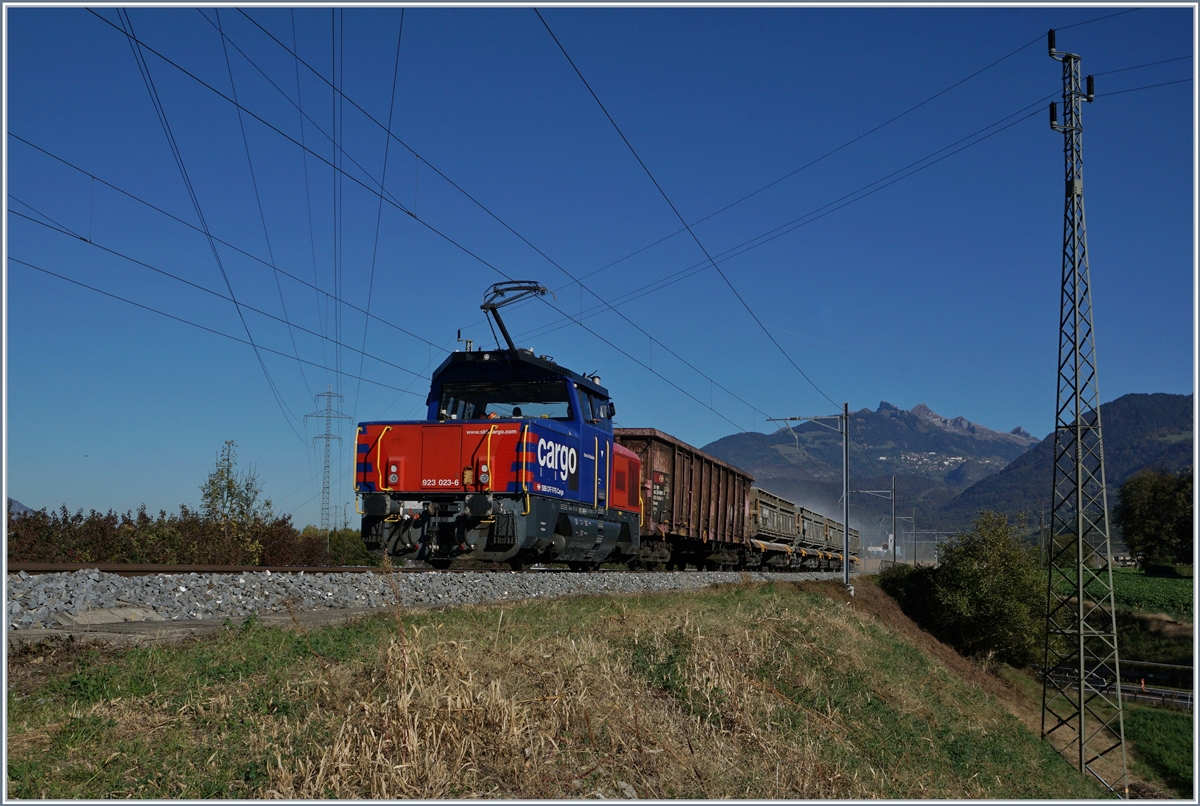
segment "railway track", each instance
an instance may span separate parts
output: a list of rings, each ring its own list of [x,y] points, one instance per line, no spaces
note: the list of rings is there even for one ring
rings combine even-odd
[[[386,573],[380,566],[336,566],[330,567],[284,566],[179,565],[100,563],[56,563],[10,562],[6,565],[9,574],[23,572],[32,575],[62,573],[72,573],[82,570],[93,570],[125,577],[160,575],[269,573],[276,574],[343,574]],[[519,570],[514,570],[507,566],[483,567],[452,567],[443,569],[421,566],[393,566],[390,573],[426,573],[438,571],[452,573],[571,573],[571,568],[538,564]],[[609,569],[601,567],[599,571],[609,570],[622,573],[655,573],[649,569],[630,570],[622,567]],[[794,569],[786,572],[797,576],[822,572]],[[774,569],[751,569],[769,571]]]
[[[377,566],[347,566],[325,567],[293,566],[174,565],[99,563],[51,563],[11,562],[7,564],[8,573],[23,572],[30,574],[72,573],[81,570],[96,570],[124,577],[155,575],[222,574],[262,573],[283,574],[336,574],[385,573],[384,569]],[[394,567],[390,570],[395,573],[419,573],[440,570],[429,567]],[[452,567],[443,571],[456,572],[484,571],[492,569]],[[532,568],[526,570],[539,572],[565,570],[553,568]],[[506,567],[497,570],[511,570]]]

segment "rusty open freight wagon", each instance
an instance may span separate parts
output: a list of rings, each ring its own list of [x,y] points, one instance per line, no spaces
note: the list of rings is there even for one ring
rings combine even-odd
[[[618,428],[613,430],[616,443],[635,452],[643,462],[643,483],[642,562],[665,563],[670,567],[682,567],[686,564],[702,568],[732,568],[743,564],[752,529],[749,514],[750,490],[754,477],[735,467],[656,429]]]

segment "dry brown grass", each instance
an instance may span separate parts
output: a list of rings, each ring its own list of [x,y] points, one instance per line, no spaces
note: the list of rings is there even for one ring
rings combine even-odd
[[[743,797],[769,790],[781,797],[840,797],[872,794],[823,761],[815,741],[788,741],[772,718],[776,711],[797,709],[786,697],[745,673],[774,648],[771,641],[745,631],[733,641],[707,642],[685,615],[677,628],[694,632],[693,650],[681,670],[681,687],[693,693],[696,714],[689,714],[670,694],[646,690],[645,682],[596,634],[559,634],[539,640],[517,640],[505,633],[500,610],[494,635],[469,642],[437,640],[412,628],[389,642],[380,654],[377,671],[338,690],[353,693],[336,703],[339,725],[334,741],[320,752],[293,763],[285,761],[294,747],[278,747],[267,796],[288,799],[326,797],[412,798],[483,797],[525,798],[604,797]],[[653,651],[669,651],[669,642],[660,630],[626,622]],[[313,723],[329,718],[318,712],[289,726],[290,743],[301,742]],[[814,724],[832,724],[827,716],[811,713]]]
[[[640,597],[605,597],[395,613],[350,627],[297,633],[253,627],[174,651],[86,658],[76,671],[45,688],[25,679],[16,714],[9,708],[10,797],[209,797],[446,799],[674,798],[757,799],[1081,796],[1069,783],[1045,782],[1044,759],[1024,745],[1009,716],[961,678],[985,673],[887,624],[887,602],[862,589],[851,605],[801,593],[807,587],[742,585],[707,591]],[[1000,767],[986,759],[993,745],[1012,756],[1019,781],[1000,780]],[[957,740],[965,749],[952,759],[943,748]]]

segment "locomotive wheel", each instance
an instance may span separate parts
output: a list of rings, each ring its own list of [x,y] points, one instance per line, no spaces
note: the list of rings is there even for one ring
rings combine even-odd
[[[568,562],[567,564],[571,571],[582,573],[597,571],[599,564],[594,562],[578,561],[576,562]]]
[[[452,562],[452,559],[442,558],[437,558],[435,559],[428,559],[427,561],[434,569],[444,570],[449,568]]]
[[[528,565],[528,561],[521,559],[513,559],[508,561],[508,564],[511,570],[516,571],[522,571],[526,569]]]

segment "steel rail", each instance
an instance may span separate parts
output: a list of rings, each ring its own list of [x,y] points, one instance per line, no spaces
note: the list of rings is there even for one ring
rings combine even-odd
[[[389,570],[379,566],[340,566],[334,567],[278,566],[192,565],[164,565],[148,564],[7,562],[7,574],[23,572],[32,575],[58,573],[72,573],[82,570],[93,570],[125,577],[157,575],[217,574],[233,574],[269,572],[273,574],[425,573],[440,571],[454,573],[495,573],[499,572],[522,573],[572,573],[568,568],[548,566],[527,568],[517,571],[506,565],[485,568],[455,567],[440,569],[429,567],[393,567]],[[750,570],[801,575],[820,571],[809,569],[791,569],[777,570],[766,568],[749,569]],[[621,568],[610,571],[620,573],[646,573],[650,571]]]
[[[29,574],[70,573],[82,570],[92,570],[124,576],[208,574],[235,574],[261,572],[284,574],[301,574],[389,573],[387,569],[377,566],[348,566],[326,567],[292,566],[181,565],[128,564],[112,563],[58,563],[8,562],[6,571],[11,574],[23,571]],[[396,573],[431,572],[441,570],[455,572],[479,571],[491,569],[459,568],[440,569],[419,567],[394,567],[389,570]],[[510,571],[509,567],[505,566],[498,570]]]

